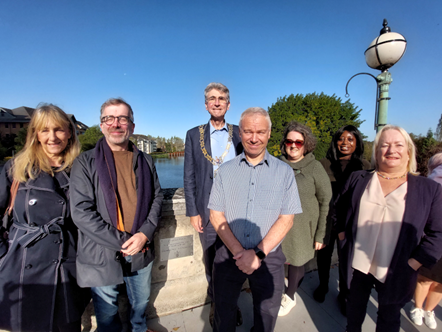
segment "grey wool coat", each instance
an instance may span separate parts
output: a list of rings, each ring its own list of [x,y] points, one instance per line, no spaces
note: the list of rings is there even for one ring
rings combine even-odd
[[[320,162],[315,159],[313,153],[308,153],[303,159],[295,163],[290,162],[282,155],[280,159],[290,165],[294,170],[303,212],[300,214],[295,215],[293,225],[283,241],[282,248],[288,263],[294,266],[302,266],[315,257],[314,242],[324,243],[324,238],[326,234],[326,220],[329,208],[329,204],[332,197],[332,191],[330,181],[328,176]]]
[[[124,284],[123,271],[120,261],[116,259],[116,253],[120,251],[122,246],[132,235],[127,232],[119,231],[112,223],[106,204],[102,188],[100,184],[96,168],[95,148],[79,155],[74,162],[71,173],[71,204],[72,218],[78,229],[77,272],[77,282],[80,287],[95,287]],[[144,233],[148,239],[149,250],[132,256],[132,268],[136,259],[142,268],[148,265],[155,258],[154,247],[154,235],[160,219],[163,197],[159,180],[153,160],[151,156],[138,151],[144,155],[149,166],[152,176],[152,202],[143,202],[149,205],[150,210],[146,220],[138,231]],[[136,171],[138,167],[137,159],[138,155],[134,150],[133,163],[133,169],[136,176],[136,182],[138,188],[138,178]]]

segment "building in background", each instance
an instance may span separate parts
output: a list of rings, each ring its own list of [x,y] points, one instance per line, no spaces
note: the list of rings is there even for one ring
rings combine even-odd
[[[9,109],[4,107],[0,107],[0,134],[2,138],[7,138],[11,137],[16,136],[21,128],[27,127],[29,123],[33,113],[36,110],[33,108],[23,106],[13,109]],[[82,134],[89,128],[85,124],[77,120],[74,115],[68,113],[68,115],[75,125],[78,136]]]
[[[136,140],[136,144],[139,150],[146,153],[150,154],[151,153],[156,152],[157,148],[157,143],[153,140],[148,138],[147,136],[139,134],[134,134],[132,136],[134,140],[134,144]]]
[[[23,106],[17,108],[11,109],[3,107],[0,107],[0,160],[6,157],[11,157],[24,146],[26,139],[26,131],[22,128],[27,128],[35,109],[33,108]],[[77,120],[73,114],[67,114],[75,126],[77,135],[83,134],[88,128],[85,124]]]
[[[0,138],[11,138],[16,136],[21,128],[27,127],[30,121],[32,115],[35,109],[23,106],[13,109],[9,109],[4,107],[0,107]]]
[[[76,120],[75,116],[71,114],[67,114],[71,120],[74,124],[76,129],[77,136],[85,133],[85,132],[89,127],[83,123],[77,120]]]

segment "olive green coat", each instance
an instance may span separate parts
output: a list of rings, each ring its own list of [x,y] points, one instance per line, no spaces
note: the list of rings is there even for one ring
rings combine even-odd
[[[283,155],[279,158],[292,167],[294,171],[303,212],[295,215],[293,226],[284,239],[282,244],[282,248],[288,263],[294,266],[302,266],[315,257],[314,242],[324,243],[324,239],[326,232],[326,219],[332,194],[331,184],[328,176],[320,162],[315,159],[313,153],[308,153],[301,161],[294,163],[290,163]]]

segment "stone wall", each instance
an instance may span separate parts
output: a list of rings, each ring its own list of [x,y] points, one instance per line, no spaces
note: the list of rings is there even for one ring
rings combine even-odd
[[[198,234],[190,224],[190,219],[185,216],[185,201],[183,188],[176,189],[163,189],[164,195],[162,218],[155,237],[155,244],[156,258],[154,262],[152,273],[152,283],[150,303],[148,307],[147,312],[149,318],[166,315],[199,306],[209,301],[207,294],[207,284],[204,267],[202,260],[202,250]],[[191,236],[193,243],[193,255],[161,261],[161,240],[181,238],[179,237]],[[95,322],[92,305],[90,305],[83,318],[84,331],[94,330]],[[127,327],[128,318],[128,302],[126,297],[122,296],[120,300],[120,316]],[[316,261],[312,260],[306,264],[306,272],[316,269]],[[337,263],[336,251],[332,263]]]
[[[207,294],[207,284],[204,266],[202,262],[202,250],[198,234],[190,224],[190,219],[186,217],[184,193],[183,187],[176,189],[163,189],[164,196],[162,217],[155,236],[155,252],[156,256],[152,271],[152,281],[150,302],[147,311],[148,318],[170,314],[199,306],[209,301]],[[161,261],[161,240],[182,237],[191,236],[193,244],[193,255],[185,257],[170,259],[165,261]],[[83,331],[94,331],[96,327],[96,321],[91,302],[82,318]],[[125,330],[128,330],[128,309],[129,303],[124,293],[119,300],[120,314]]]
[[[151,304],[148,309],[149,318],[156,315],[160,316],[198,306],[208,301],[207,294],[207,282],[205,276],[205,270],[202,261],[202,248],[199,240],[199,236],[190,223],[190,219],[185,216],[186,210],[185,206],[184,191],[182,187],[177,189],[164,189],[163,215],[155,239],[156,258],[154,262],[152,274],[152,287]],[[191,235],[193,238],[193,255],[188,257],[176,258],[165,261],[161,261],[161,239],[177,238]]]

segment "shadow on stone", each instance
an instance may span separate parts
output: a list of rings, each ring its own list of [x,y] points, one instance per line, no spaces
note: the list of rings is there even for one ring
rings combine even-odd
[[[191,225],[190,220],[186,215],[186,208],[183,188],[163,189],[164,198],[163,203],[162,216],[155,235],[155,259],[153,264],[150,300],[146,312],[148,320],[170,314],[181,312],[188,309],[200,306],[208,302],[207,291],[207,283],[204,266],[202,260],[202,249],[197,233]],[[191,254],[182,255],[178,258],[161,258],[161,251],[166,248],[161,248],[161,240],[174,239],[180,239],[192,246]],[[130,331],[129,318],[130,313],[128,297],[123,286],[119,299],[119,311],[121,320],[123,324],[123,331]],[[83,332],[96,331],[96,322],[92,302],[87,308],[82,318]],[[167,332],[167,329],[158,324],[154,326],[157,332]]]

